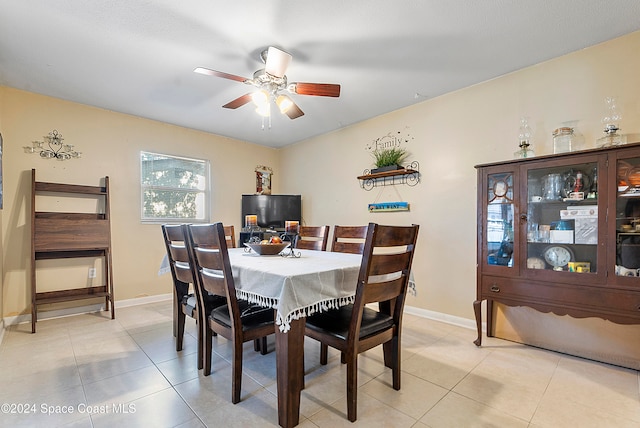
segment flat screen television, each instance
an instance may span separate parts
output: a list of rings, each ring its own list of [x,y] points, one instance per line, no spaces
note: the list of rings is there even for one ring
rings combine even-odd
[[[257,215],[257,222],[259,227],[271,229],[284,229],[285,221],[292,220],[301,222],[302,218],[301,211],[301,195],[242,195],[242,211],[241,225],[245,227],[245,215]]]

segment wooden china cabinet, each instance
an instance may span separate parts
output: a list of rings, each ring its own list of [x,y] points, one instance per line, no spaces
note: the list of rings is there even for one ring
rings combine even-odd
[[[494,336],[494,301],[509,306],[526,306],[541,311],[580,318],[596,317],[622,324],[640,324],[640,142],[620,146],[508,161],[476,166],[478,177],[477,298],[473,304],[478,336],[474,343],[480,347],[482,341],[481,302],[487,300],[487,336]]]

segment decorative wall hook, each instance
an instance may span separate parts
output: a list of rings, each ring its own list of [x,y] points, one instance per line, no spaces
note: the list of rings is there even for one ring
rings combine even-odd
[[[62,143],[64,137],[55,129],[47,135],[43,137],[45,141],[33,141],[31,146],[24,146],[25,153],[38,153],[40,157],[49,159],[54,158],[61,161],[73,158],[81,158],[81,152],[75,151],[73,145]]]

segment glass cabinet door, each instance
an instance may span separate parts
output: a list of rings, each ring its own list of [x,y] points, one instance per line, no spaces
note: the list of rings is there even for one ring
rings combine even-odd
[[[616,166],[617,189],[616,198],[616,249],[615,272],[616,276],[629,277],[640,277],[640,157],[617,159]]]
[[[487,179],[487,205],[486,222],[485,226],[486,236],[484,240],[486,247],[483,252],[487,258],[486,262],[490,265],[513,267],[514,247],[514,175],[510,172],[500,172],[502,173],[488,174]]]
[[[532,166],[524,170],[527,190],[526,202],[526,220],[523,225],[526,229],[526,243],[523,247],[526,262],[525,271],[529,276],[543,274],[539,271],[556,272],[571,272],[588,275],[598,273],[598,164],[596,158],[591,157],[592,161],[582,158],[579,163],[567,165],[546,162],[544,167]]]

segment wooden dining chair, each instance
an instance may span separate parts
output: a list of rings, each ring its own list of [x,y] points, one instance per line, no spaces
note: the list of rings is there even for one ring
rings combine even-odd
[[[235,229],[233,225],[224,226],[224,231],[225,237],[227,244],[227,248],[236,248]],[[267,344],[266,337],[255,340],[254,347],[255,352],[261,352],[263,355],[267,353]]]
[[[212,337],[214,332],[231,341],[233,349],[232,364],[232,401],[235,405],[240,401],[242,373],[243,343],[250,341],[257,341],[275,333],[274,310],[237,299],[234,280],[231,269],[223,223],[201,225],[186,225],[187,245],[198,297],[206,293],[226,295],[226,305],[215,308],[205,317],[208,328],[204,329],[204,375],[208,376],[211,372]],[[266,345],[261,351],[266,354]]]
[[[233,225],[227,225],[229,226],[224,226],[224,230],[225,238],[227,242],[227,247],[230,248],[236,248],[236,246],[235,229]]]
[[[329,226],[326,225],[322,226],[300,226],[298,237],[296,244],[296,249],[304,249],[325,251],[327,246],[329,230]]]
[[[184,330],[187,316],[196,319],[198,331],[197,343],[198,342],[197,358],[198,370],[203,368],[203,350],[204,344],[201,330],[204,320],[200,318],[200,314],[226,303],[225,298],[219,295],[207,296],[204,300],[205,307],[204,311],[198,311],[198,300],[194,292],[190,292],[190,285],[194,284],[189,262],[188,252],[186,247],[185,230],[182,225],[174,225],[164,224],[162,230],[169,264],[174,286],[173,320],[174,324],[173,331],[176,341],[176,351],[181,351],[183,347]]]
[[[343,226],[335,225],[334,230],[331,251],[334,252],[339,252],[359,254],[363,254],[365,240],[367,236],[367,232],[368,226]]]
[[[305,335],[321,342],[321,364],[327,364],[327,345],[337,349],[345,356],[347,367],[347,414],[349,421],[354,422],[357,417],[357,364],[358,354],[383,344],[385,366],[392,368],[393,389],[400,390],[401,358],[401,330],[403,310],[408,286],[409,276],[417,240],[419,226],[387,226],[369,223],[357,285],[354,304],[315,314],[306,318]],[[378,311],[365,305],[378,302]]]

